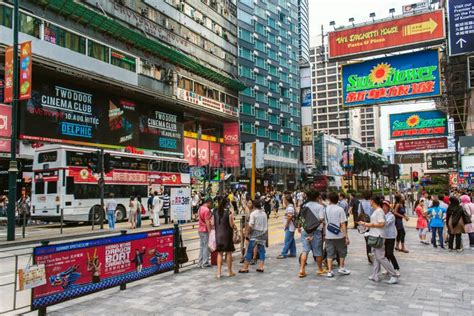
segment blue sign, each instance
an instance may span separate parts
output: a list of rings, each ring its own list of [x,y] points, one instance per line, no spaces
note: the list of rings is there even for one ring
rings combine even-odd
[[[311,89],[309,88],[305,88],[307,89],[302,89],[302,99],[301,106],[304,107],[311,106],[312,95],[311,94]]]
[[[392,102],[400,102],[413,99],[438,97],[441,93],[441,88],[438,50],[426,50],[413,53],[369,60],[364,62],[353,64],[343,65],[342,71],[343,106],[350,107],[374,105],[380,105]]]
[[[407,112],[408,113],[392,114],[389,115],[390,127],[390,139],[411,138],[433,136],[448,136],[448,120],[446,114],[437,110],[433,110],[431,111]]]
[[[451,56],[467,54],[474,52],[474,0],[449,0],[448,5],[449,38],[449,55]]]

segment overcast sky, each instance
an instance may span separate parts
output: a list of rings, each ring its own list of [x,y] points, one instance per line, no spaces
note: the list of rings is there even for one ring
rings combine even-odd
[[[320,38],[322,24],[326,32],[332,29],[329,25],[329,21],[335,21],[336,26],[350,26],[349,18],[354,18],[356,24],[371,21],[369,14],[373,12],[376,14],[375,20],[390,17],[389,8],[395,8],[395,15],[402,15],[402,6],[420,2],[424,0],[325,0],[309,0],[310,10],[309,18],[310,22],[310,36],[311,46],[320,45],[321,37]],[[395,143],[389,140],[388,117],[390,113],[398,113],[409,112],[415,110],[425,110],[435,108],[434,102],[426,101],[419,102],[417,103],[408,101],[408,103],[395,105],[386,105],[381,107],[381,128],[382,148],[387,152]]]

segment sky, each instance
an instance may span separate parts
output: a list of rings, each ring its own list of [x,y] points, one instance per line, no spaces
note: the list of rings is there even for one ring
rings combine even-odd
[[[321,37],[320,38],[322,24],[326,32],[333,29],[329,25],[329,21],[335,21],[336,27],[341,26],[350,26],[349,18],[355,18],[354,24],[368,22],[372,19],[368,15],[373,12],[376,14],[375,20],[390,17],[389,8],[395,8],[395,16],[402,14],[402,6],[424,1],[422,0],[309,0],[310,42],[311,46],[320,45]],[[408,101],[408,103],[393,105],[386,105],[381,107],[381,128],[382,148],[388,152],[395,142],[389,140],[388,117],[390,113],[400,113],[413,111],[414,107],[419,110],[435,109],[434,103],[425,101],[416,103]]]

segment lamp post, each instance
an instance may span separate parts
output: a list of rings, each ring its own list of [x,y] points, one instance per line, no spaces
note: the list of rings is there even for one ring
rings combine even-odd
[[[13,19],[13,82],[12,119],[11,150],[9,167],[8,171],[9,175],[9,187],[7,219],[8,226],[7,229],[7,241],[13,241],[15,238],[15,215],[17,188],[17,181],[18,167],[16,159],[17,135],[17,119],[18,87],[19,80],[18,67],[18,42],[19,20],[19,7],[18,0],[14,0]]]
[[[350,156],[350,145],[349,126],[349,109],[346,113],[345,117],[346,119],[346,129],[347,135],[346,144],[347,160],[347,164],[348,182],[348,191],[351,191],[352,189],[352,177],[351,173]]]

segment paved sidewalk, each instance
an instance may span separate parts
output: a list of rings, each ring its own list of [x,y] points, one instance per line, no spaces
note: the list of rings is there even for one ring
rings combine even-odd
[[[297,259],[275,260],[281,245],[268,248],[268,258],[265,274],[257,274],[254,269],[248,274],[239,274],[234,278],[224,277],[219,280],[215,278],[215,268],[203,269],[193,268],[175,275],[164,275],[155,277],[129,285],[126,291],[112,289],[48,308],[51,315],[151,315],[155,314],[174,315],[284,315],[342,315],[346,314],[363,315],[420,315],[424,316],[443,315],[474,315],[474,251],[467,250],[462,253],[453,253],[420,244],[417,240],[416,230],[407,229],[409,254],[395,253],[400,262],[402,276],[398,285],[371,282],[367,278],[371,270],[366,259],[363,238],[356,230],[350,230],[351,242],[347,266],[353,273],[349,276],[337,276],[333,279],[315,276],[315,266],[311,262],[307,269],[309,276],[303,279],[297,278],[298,266]],[[233,264],[236,272],[241,265]]]

